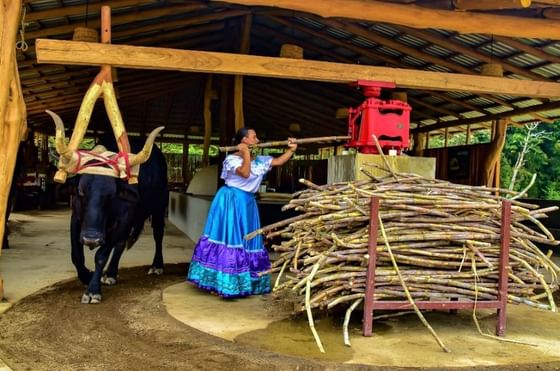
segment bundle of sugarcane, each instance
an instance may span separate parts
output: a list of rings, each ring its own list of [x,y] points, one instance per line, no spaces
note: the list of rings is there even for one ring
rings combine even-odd
[[[557,207],[540,209],[536,206],[515,200],[520,195],[507,190],[454,184],[444,181],[424,178],[416,175],[392,173],[389,177],[382,179],[374,178],[346,183],[318,186],[302,179],[309,189],[298,192],[284,208],[300,211],[300,215],[260,229],[245,237],[250,239],[257,234],[264,234],[269,237],[282,236],[283,242],[272,247],[280,254],[273,263],[271,272],[279,273],[273,290],[281,297],[289,297],[295,302],[294,313],[307,312],[313,332],[312,311],[348,306],[346,325],[351,312],[364,298],[368,260],[368,228],[370,217],[370,200],[373,195],[380,198],[376,277],[375,282],[375,300],[448,300],[452,298],[460,300],[496,300],[498,294],[501,212],[501,203],[504,198],[511,200],[511,237],[508,276],[508,299],[510,303],[521,303],[547,310],[557,310],[552,294],[558,287],[559,267],[537,247],[536,243],[554,246],[559,244],[539,220]],[[543,270],[549,272],[550,282],[545,281]]]

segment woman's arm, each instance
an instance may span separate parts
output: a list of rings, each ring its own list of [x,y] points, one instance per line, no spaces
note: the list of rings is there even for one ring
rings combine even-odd
[[[271,162],[271,166],[280,166],[286,163],[292,156],[296,151],[297,147],[297,143],[293,143],[291,142],[295,140],[295,138],[288,138],[288,150],[280,156],[276,158],[274,158]]]
[[[237,175],[247,178],[249,177],[251,169],[251,162],[250,153],[249,149],[247,145],[243,143],[242,143],[238,145],[239,153],[243,160],[243,161],[242,165],[235,170]]]

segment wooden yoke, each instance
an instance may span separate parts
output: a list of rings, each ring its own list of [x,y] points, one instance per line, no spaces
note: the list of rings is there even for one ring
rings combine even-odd
[[[136,184],[138,180],[139,165],[148,159],[155,137],[164,127],[156,128],[147,139],[143,150],[137,154],[132,154],[127,133],[117,101],[114,89],[111,65],[103,64],[87,91],[82,101],[70,141],[66,147],[64,135],[64,125],[60,117],[50,111],[45,111],[55,120],[56,130],[56,149],[60,155],[59,168],[54,177],[55,182],[65,183],[68,173],[84,173],[108,175],[128,179],[129,184]],[[106,162],[115,162],[115,171],[111,172],[101,168],[83,166],[91,157],[78,150],[79,145],[84,138],[96,101],[103,94],[104,105],[112,127],[119,150],[118,155],[109,151],[106,159],[99,164]],[[110,7],[104,5],[101,9],[101,44],[111,44],[111,12]]]

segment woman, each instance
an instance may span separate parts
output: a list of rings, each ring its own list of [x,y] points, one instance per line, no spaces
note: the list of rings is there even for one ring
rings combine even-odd
[[[259,143],[255,130],[248,128],[242,128],[235,135],[234,142],[239,150],[225,158],[221,175],[226,184],[218,190],[211,205],[204,232],[195,247],[187,276],[187,280],[206,290],[225,298],[242,297],[254,294],[262,294],[270,292],[270,274],[261,274],[270,269],[270,260],[264,247],[262,235],[246,241],[243,236],[261,227],[254,194],[258,189],[265,174],[274,166],[280,166],[288,161],[296,150],[297,144],[292,142],[295,138],[289,138],[288,150],[277,158],[266,156],[251,157],[249,146]]]

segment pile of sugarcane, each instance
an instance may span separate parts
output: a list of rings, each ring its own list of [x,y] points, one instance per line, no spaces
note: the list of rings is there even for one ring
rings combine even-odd
[[[370,201],[372,196],[380,197],[377,261],[375,276],[375,300],[409,300],[412,304],[416,300],[497,300],[500,249],[501,206],[504,198],[511,200],[511,236],[508,277],[508,302],[516,304],[521,303],[547,310],[557,310],[552,294],[558,287],[559,267],[535,243],[553,246],[560,244],[539,220],[557,207],[541,209],[534,205],[521,202],[516,199],[520,194],[506,190],[456,184],[409,174],[394,173],[381,180],[363,170],[371,179],[321,186],[302,180],[308,188],[297,193],[283,209],[296,209],[301,215],[262,228],[245,237],[250,239],[257,234],[264,234],[269,237],[282,236],[282,243],[272,246],[279,256],[273,261],[271,272],[279,273],[273,290],[279,295],[294,301],[294,313],[307,312],[311,328],[321,351],[322,346],[313,326],[313,313],[340,308],[347,308],[344,333],[345,340],[348,344],[347,325],[351,311],[361,303],[364,297],[368,260],[368,227],[370,219]],[[549,282],[544,279],[543,271],[548,271]]]

